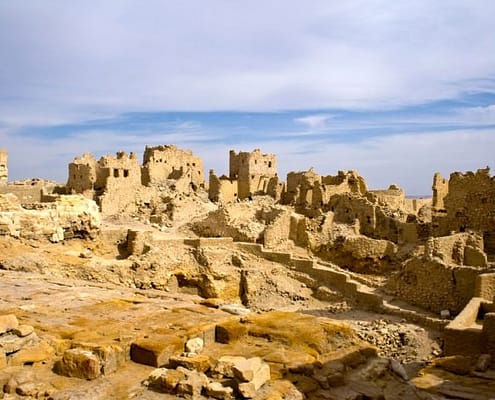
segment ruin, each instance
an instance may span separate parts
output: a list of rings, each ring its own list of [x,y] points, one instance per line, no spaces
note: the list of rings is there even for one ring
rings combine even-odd
[[[7,183],[8,179],[8,153],[5,149],[0,149],[0,185],[3,185]]]
[[[313,169],[288,173],[286,183],[277,174],[276,156],[259,151],[229,153],[229,175],[218,176],[211,170],[206,184],[201,157],[171,145],[145,147],[142,165],[135,153],[117,152],[97,159],[87,152],[70,162],[66,186],[39,179],[7,183],[7,151],[0,152],[0,242],[0,284],[3,295],[0,307],[0,397],[14,398],[178,398],[217,399],[250,398],[336,399],[347,398],[403,399],[434,398],[488,399],[495,396],[495,306],[495,185],[488,168],[466,173],[453,172],[448,180],[437,173],[433,176],[432,198],[411,198],[395,183],[384,189],[370,189],[358,171],[339,171],[334,175],[321,175]]]

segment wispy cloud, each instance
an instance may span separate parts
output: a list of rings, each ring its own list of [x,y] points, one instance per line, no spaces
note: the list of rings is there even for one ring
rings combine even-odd
[[[319,130],[324,129],[328,127],[328,123],[334,116],[330,114],[313,114],[315,115],[310,115],[302,117],[296,118],[295,122],[299,123],[307,127],[311,130]]]

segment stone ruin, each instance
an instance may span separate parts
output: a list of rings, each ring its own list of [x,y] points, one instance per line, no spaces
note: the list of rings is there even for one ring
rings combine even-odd
[[[7,183],[8,179],[8,153],[5,149],[0,149],[0,185],[4,185]]]
[[[259,151],[230,153],[229,175],[218,177],[210,170],[209,183],[205,184],[202,160],[190,151],[166,145],[145,148],[142,166],[134,153],[121,152],[98,159],[86,152],[71,163],[66,186],[39,180],[7,183],[7,152],[0,152],[0,217],[0,273],[5,280],[16,271],[51,276],[49,283],[39,278],[40,286],[75,278],[97,282],[108,291],[98,292],[96,304],[80,305],[91,298],[88,287],[79,299],[68,291],[60,312],[52,310],[46,322],[39,307],[35,319],[22,304],[16,313],[35,341],[23,341],[24,333],[8,324],[18,321],[11,307],[0,313],[0,386],[5,393],[41,398],[63,382],[41,389],[32,381],[23,381],[12,368],[41,362],[52,367],[44,377],[54,383],[52,374],[90,380],[109,397],[97,383],[124,373],[130,361],[152,367],[138,385],[141,399],[154,392],[185,398],[310,398],[397,398],[397,393],[408,393],[404,398],[430,398],[428,394],[458,398],[489,398],[495,396],[495,389],[479,389],[479,380],[468,384],[468,379],[494,380],[495,357],[494,320],[495,272],[495,185],[488,168],[472,172],[451,174],[448,180],[435,173],[432,198],[411,199],[394,183],[384,190],[370,190],[358,171],[338,171],[336,175],[320,175],[313,169],[289,173],[285,184],[277,175],[276,156]],[[349,310],[367,314],[374,322],[347,320],[348,325],[327,318],[337,313],[344,319]],[[464,376],[461,384],[442,378],[445,371]],[[38,285],[30,295],[19,296],[19,304],[44,293]],[[68,382],[63,399],[77,394]],[[5,282],[6,299],[15,297]],[[121,297],[107,297],[114,287]],[[68,306],[76,316],[66,321]],[[23,345],[9,348],[11,339]],[[92,325],[97,318],[103,318],[99,327]],[[55,290],[70,290],[70,283]],[[131,312],[140,311],[141,319]]]

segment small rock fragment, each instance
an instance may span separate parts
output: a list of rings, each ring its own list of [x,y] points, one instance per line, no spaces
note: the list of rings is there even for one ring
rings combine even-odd
[[[10,331],[18,327],[19,325],[18,321],[16,316],[12,314],[9,314],[5,315],[0,315],[0,334],[2,334]]]
[[[185,345],[185,350],[186,352],[199,354],[203,349],[204,348],[204,344],[203,339],[202,339],[198,337],[188,340]]]

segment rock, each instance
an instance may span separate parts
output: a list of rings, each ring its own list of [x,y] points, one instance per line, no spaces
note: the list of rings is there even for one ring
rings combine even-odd
[[[180,381],[177,386],[177,394],[180,395],[192,396],[193,399],[199,397],[203,388],[206,387],[209,383],[208,377],[204,374],[200,372],[194,371],[185,371],[179,368],[177,369],[180,371],[184,371],[186,375],[185,379]]]
[[[38,336],[34,333],[24,337],[20,337],[12,333],[8,333],[0,336],[0,347],[7,355],[18,351],[25,347],[30,346],[36,344],[39,340]]]
[[[10,331],[18,327],[19,325],[18,321],[16,316],[12,314],[9,314],[5,315],[0,315],[0,334],[2,334]]]
[[[224,377],[229,378],[234,378],[234,373],[233,368],[234,364],[245,359],[244,357],[236,356],[222,356],[217,362],[217,363],[213,369],[214,372]]]
[[[0,349],[0,369],[5,368],[7,365],[7,360],[6,355],[4,351]]]
[[[93,252],[89,249],[85,249],[87,250],[82,251],[79,256],[80,258],[89,259],[93,257]]]
[[[183,340],[175,336],[165,336],[159,340],[153,339],[144,339],[138,340],[132,343],[130,352],[132,361],[139,363],[156,367],[160,367],[167,364],[169,357],[174,353],[182,351],[184,345]]]
[[[242,382],[248,382],[254,379],[257,372],[261,367],[263,363],[262,359],[259,357],[255,357],[248,359],[242,359],[237,361],[233,366],[233,370],[235,378]]]
[[[210,357],[203,355],[194,355],[190,357],[181,355],[179,356],[171,356],[169,359],[169,366],[172,368],[183,367],[189,370],[195,370],[201,372],[205,372],[210,369],[211,364],[210,363]]]
[[[251,311],[247,308],[241,305],[237,304],[224,304],[220,306],[219,305],[219,309],[225,312],[235,315],[246,315],[250,313]]]
[[[447,308],[446,310],[442,310],[440,313],[440,317],[443,319],[450,319],[450,312]]]
[[[185,351],[187,352],[199,354],[203,349],[204,348],[204,344],[203,339],[202,339],[198,337],[188,340],[185,345]]]
[[[162,368],[158,368],[151,372],[148,379],[149,386],[157,390],[167,393],[174,393],[180,381],[184,380],[186,376],[183,371],[172,369]]]
[[[243,324],[236,320],[229,320],[216,325],[215,330],[215,338],[217,342],[226,344],[237,340],[247,335],[247,327]]]
[[[358,392],[362,395],[364,399],[375,400],[385,400],[385,397],[381,389],[374,385],[368,382],[360,380],[353,380],[348,383],[348,387],[354,391]]]
[[[45,341],[41,341],[38,345],[26,347],[12,354],[9,358],[9,365],[14,366],[20,366],[28,364],[28,365],[39,362],[43,362],[49,358],[54,354],[55,350]]]
[[[435,366],[458,375],[466,375],[470,373],[473,364],[473,360],[469,357],[465,356],[449,356],[434,360],[434,364]]]
[[[13,329],[13,333],[20,337],[25,337],[29,335],[34,332],[34,328],[32,326],[28,325],[19,325],[18,327]]]
[[[345,377],[344,373],[340,372],[335,372],[327,376],[327,382],[330,387],[337,387],[345,385]]]
[[[255,397],[257,392],[266,382],[270,380],[270,368],[268,364],[263,364],[256,372],[256,373],[251,381],[247,382],[240,383],[238,386],[239,393],[245,398],[250,398]]]
[[[206,387],[205,390],[206,394],[211,397],[218,399],[225,400],[229,400],[234,398],[233,395],[233,388],[224,386],[219,382],[214,381],[216,382],[209,382]]]
[[[481,354],[478,359],[474,368],[476,372],[477,371],[482,372],[486,372],[488,369],[490,365],[492,358],[493,357],[489,354]]]
[[[101,370],[101,364],[99,359],[96,355],[89,351],[76,348],[74,349],[70,349],[64,352],[62,359],[57,362],[54,367],[55,372],[64,376],[73,377],[90,380],[95,379],[100,376]]]
[[[396,360],[392,358],[389,361],[390,370],[393,372],[402,379],[407,381],[409,379],[407,373],[402,365]]]
[[[240,360],[233,365],[233,371],[236,378],[241,382],[238,386],[239,393],[245,398],[251,398],[255,396],[260,387],[270,379],[270,369],[269,365],[263,362],[261,358],[257,357],[248,359]]]

